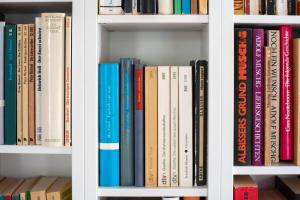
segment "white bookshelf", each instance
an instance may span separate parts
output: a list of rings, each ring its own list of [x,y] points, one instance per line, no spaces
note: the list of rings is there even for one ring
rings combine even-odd
[[[276,166],[237,166],[233,167],[233,174],[236,175],[279,175],[293,175],[300,174],[300,167],[290,164],[280,164]]]
[[[49,154],[56,155],[54,154],[61,155],[72,155],[72,147],[55,147],[37,146],[25,146],[7,145],[0,145],[0,154]]]

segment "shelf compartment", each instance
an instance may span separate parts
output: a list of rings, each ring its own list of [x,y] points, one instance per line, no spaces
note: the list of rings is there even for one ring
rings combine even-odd
[[[289,175],[300,174],[300,166],[297,166],[291,163],[287,164],[282,164],[281,162],[281,164],[269,166],[234,166],[233,169],[233,174],[236,175]]]
[[[254,25],[269,26],[288,25],[296,25],[300,26],[300,16],[285,16],[267,15],[238,15],[234,16],[234,23],[237,25]]]
[[[187,30],[191,31],[196,30],[194,31],[200,30],[207,25],[209,20],[207,15],[98,15],[98,24],[100,24],[108,30],[110,31],[129,30],[131,31],[136,30],[180,30],[187,31]]]
[[[72,147],[55,147],[37,146],[27,146],[9,145],[0,145],[0,154],[45,154],[64,155],[71,155],[72,153]]]
[[[197,196],[206,197],[207,195],[207,188],[206,186],[202,186],[200,187],[188,187],[186,188],[182,187],[178,187],[156,188],[146,188],[130,187],[108,188],[102,187],[98,188],[98,196],[101,197],[133,197],[131,196],[140,197],[153,197],[174,196]]]

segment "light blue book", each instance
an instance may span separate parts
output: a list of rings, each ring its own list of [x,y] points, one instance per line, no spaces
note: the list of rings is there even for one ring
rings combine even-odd
[[[191,14],[191,1],[189,0],[182,0],[182,14]]]
[[[119,186],[119,173],[120,169],[119,154],[119,64],[113,63],[109,64],[100,64],[99,67],[99,167],[99,173],[100,177],[99,185],[104,187],[113,186]]]

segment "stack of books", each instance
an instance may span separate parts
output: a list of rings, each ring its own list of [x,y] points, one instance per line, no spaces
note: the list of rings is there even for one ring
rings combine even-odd
[[[71,41],[71,16],[65,16],[65,13],[42,13],[40,17],[35,17],[35,23],[29,24],[10,24],[4,21],[0,22],[0,107],[0,144],[19,145],[30,145],[67,146],[71,146]]]
[[[99,163],[99,186],[106,186],[170,187],[185,186],[197,186],[206,184],[206,148],[207,136],[208,82],[207,78],[208,68],[206,61],[199,60],[191,61],[191,66],[143,66],[138,59],[130,58],[122,58],[119,63],[103,63],[99,65]]]
[[[99,14],[113,14],[117,15],[126,14],[157,14],[170,15],[174,14],[178,15],[185,14],[187,15],[192,14],[208,15],[208,0],[99,0]]]

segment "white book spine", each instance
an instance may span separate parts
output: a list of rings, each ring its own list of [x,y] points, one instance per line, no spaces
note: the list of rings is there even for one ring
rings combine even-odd
[[[23,113],[22,108],[22,47],[23,49],[22,40],[22,33],[23,31],[22,24],[18,24],[17,27],[17,71],[17,143],[18,145],[22,145],[23,143],[23,129],[22,118]]]
[[[178,172],[178,165],[179,159],[178,150],[179,152],[178,143],[178,93],[179,85],[178,78],[178,66],[172,66],[170,70],[171,88],[170,102],[171,106],[171,120],[170,118],[171,124],[171,186],[178,186],[178,177],[179,179]]]
[[[121,7],[122,5],[122,1],[120,0],[99,0],[99,6],[102,7]]]
[[[0,102],[1,100],[0,107],[0,145],[4,144],[4,102],[3,104],[4,100],[4,34],[5,22],[0,22]]]
[[[287,15],[288,13],[287,4],[287,0],[277,0],[276,3],[276,14],[279,15]]]
[[[99,9],[99,13],[102,15],[119,15],[123,14],[123,9],[120,7],[100,7]]]
[[[170,185],[170,66],[159,66],[158,69],[158,186],[160,187],[164,186],[169,187]]]
[[[42,13],[41,17],[42,35],[42,65],[43,63],[42,72],[43,77],[42,86],[42,117],[43,137],[42,144],[49,146],[64,146],[64,68],[65,54],[64,50],[65,38],[64,40],[65,32],[65,13]]]
[[[258,15],[259,13],[259,1],[261,0],[250,0],[250,15]]]
[[[158,10],[159,14],[173,14],[173,0],[158,0]]]
[[[138,5],[137,0],[132,0],[132,10],[133,14],[138,14]]]
[[[36,55],[35,63],[36,61],[35,77],[36,81],[35,82],[35,116],[36,136],[36,144],[41,146],[42,142],[42,130],[43,130],[41,122],[41,116],[42,118],[41,110],[42,86],[41,88],[42,76],[42,56],[41,58],[42,50],[42,32],[40,20],[40,17],[36,17],[35,20],[35,37],[36,53],[35,57]]]
[[[182,187],[193,187],[193,135],[192,122],[193,118],[192,99],[192,70],[191,66],[180,66],[179,69],[179,185]]]

